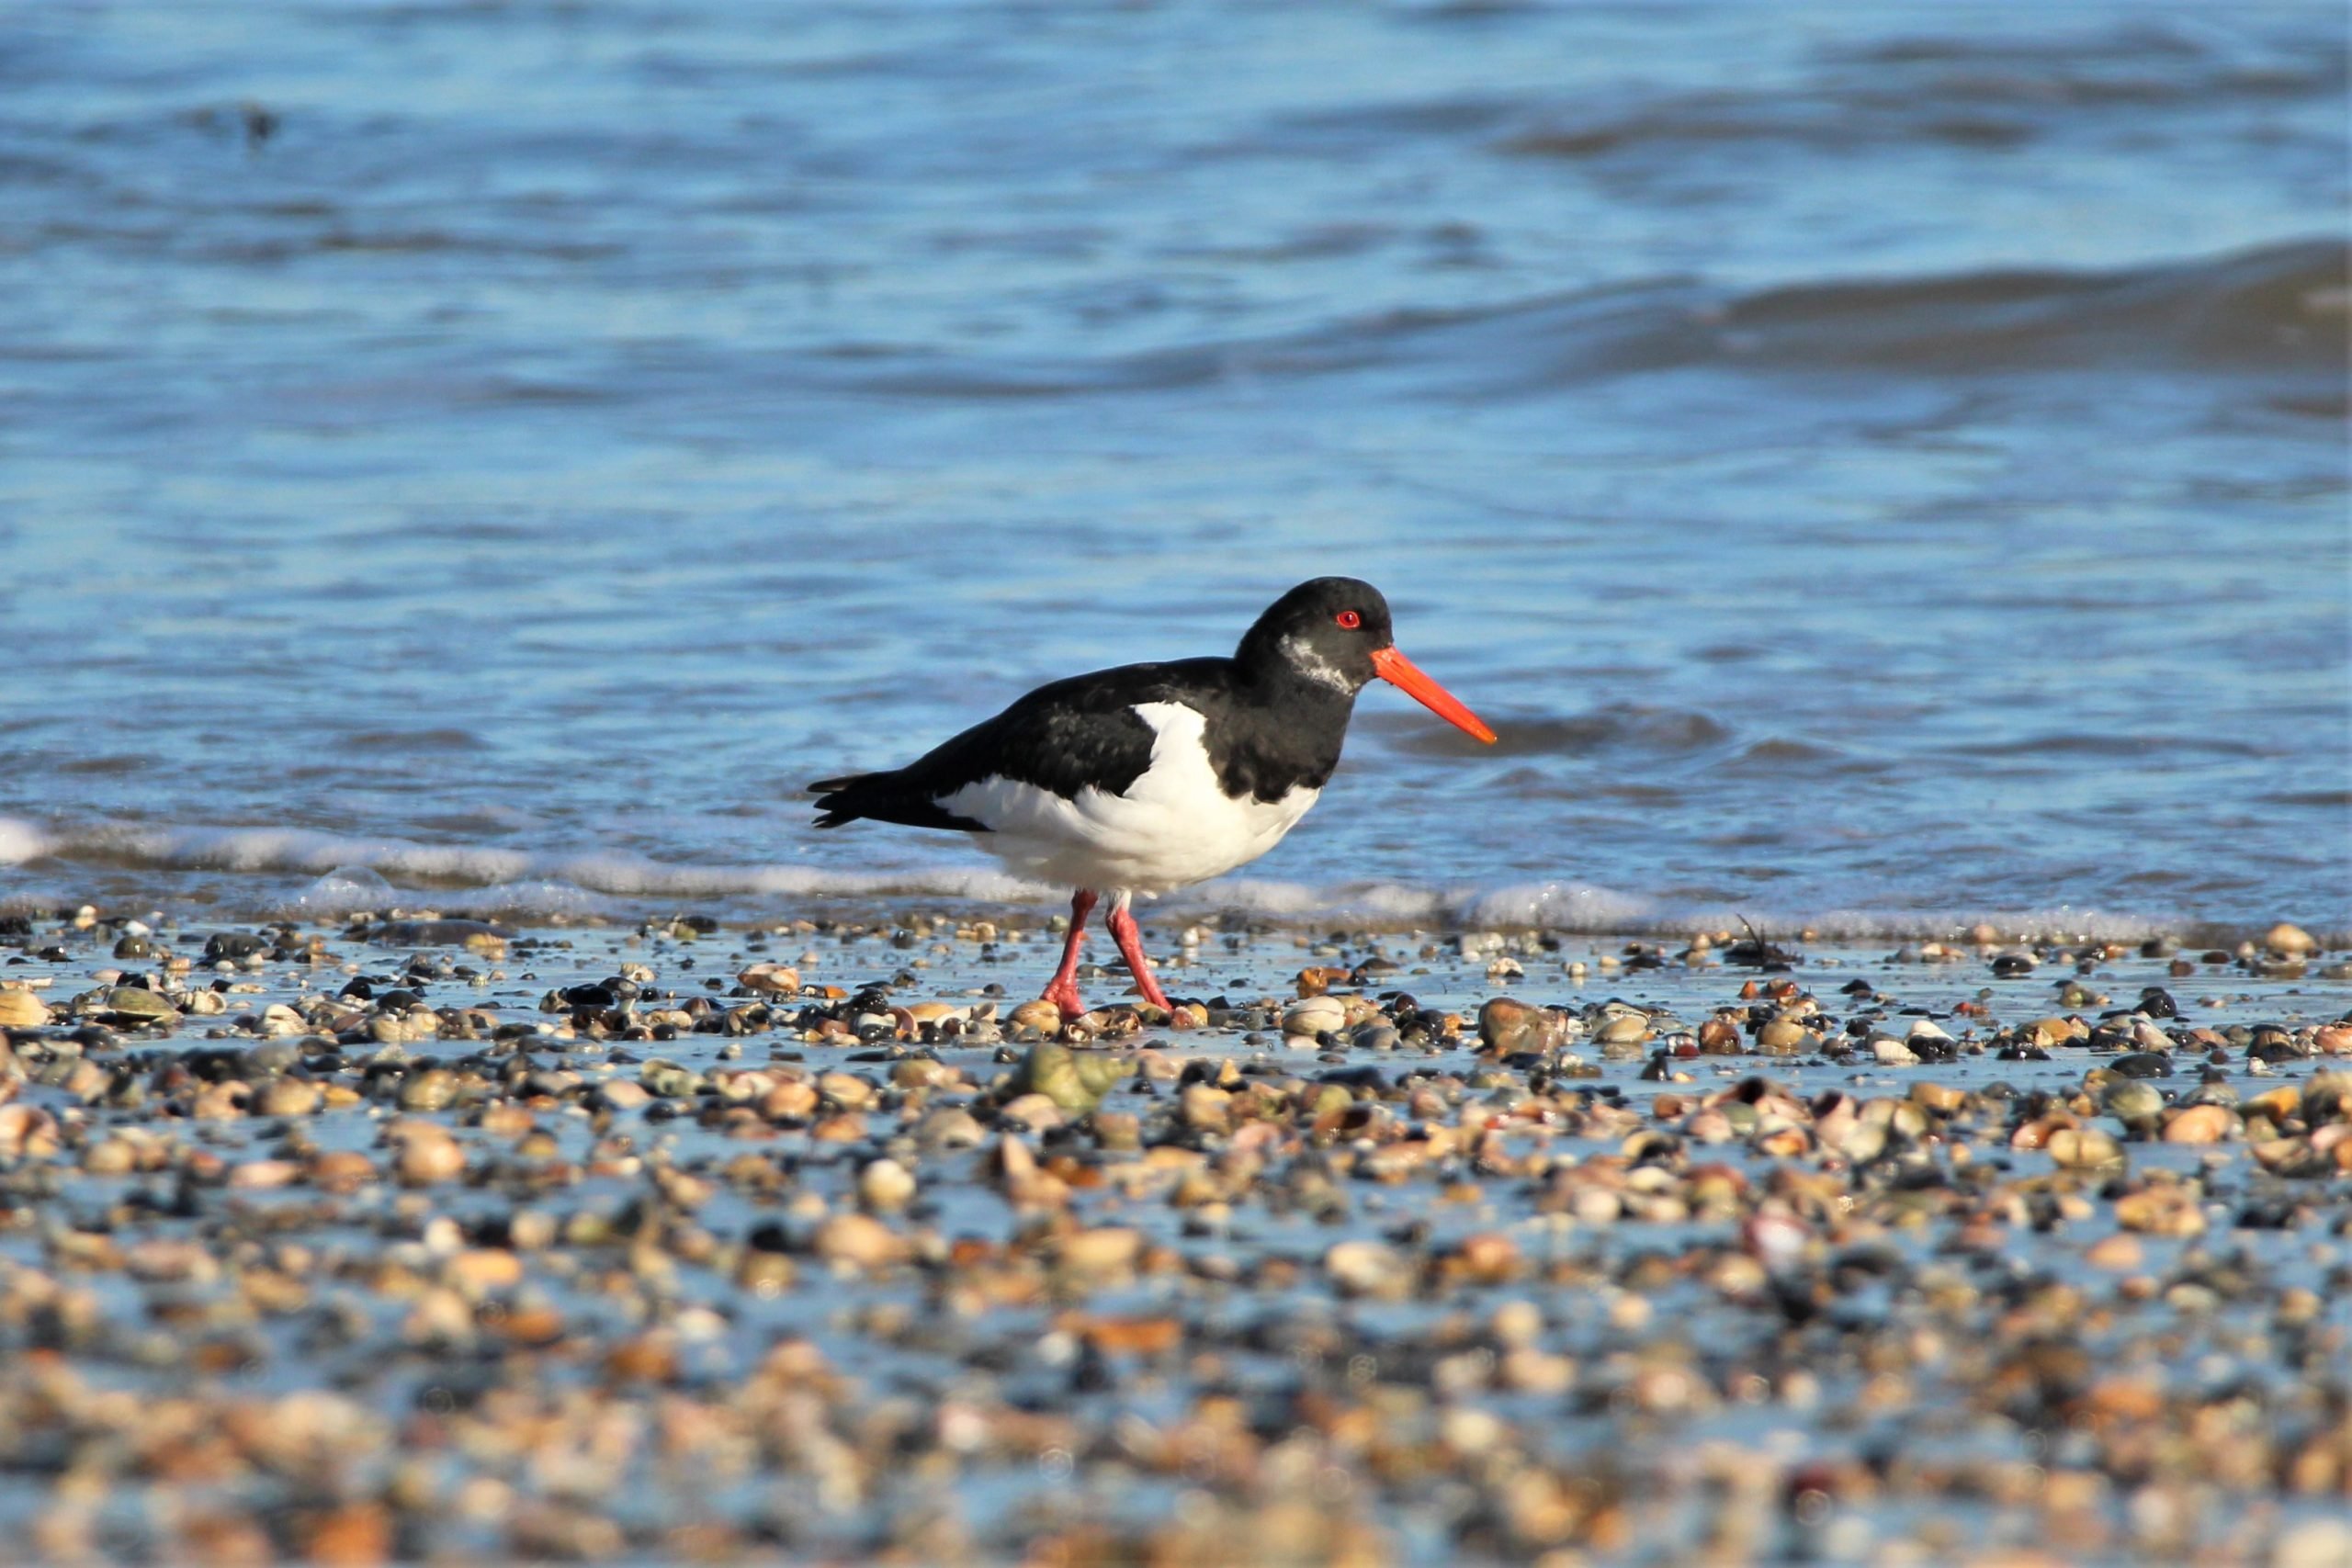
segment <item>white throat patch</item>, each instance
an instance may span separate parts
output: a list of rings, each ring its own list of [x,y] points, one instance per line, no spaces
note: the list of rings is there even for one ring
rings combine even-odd
[[[1352,696],[1357,689],[1340,670],[1325,660],[1302,638],[1294,635],[1283,638],[1277,647],[1284,659],[1305,677]]]

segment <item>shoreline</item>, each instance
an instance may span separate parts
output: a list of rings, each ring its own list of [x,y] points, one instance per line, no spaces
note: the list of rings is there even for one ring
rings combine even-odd
[[[2037,909],[1839,908],[1792,916],[1766,908],[1715,904],[1636,912],[1646,901],[1566,884],[1450,895],[1379,886],[1369,898],[1340,889],[1229,882],[1136,903],[1137,917],[1147,927],[1204,925],[1227,931],[1462,935],[1508,931],[1587,944],[1618,941],[1684,944],[1698,937],[1724,947],[1749,931],[1772,940],[1842,945],[1942,943],[1963,948],[2160,943],[2243,956],[2282,925],[2307,933],[2313,955],[2352,956],[2352,919],[2334,920],[2294,911],[2227,919],[2109,911],[2059,904]],[[811,919],[830,924],[992,919],[1025,928],[1054,920],[1067,908],[1067,894],[1017,884],[947,895],[876,877],[875,887],[842,892],[718,894],[676,897],[606,894],[548,884],[517,889],[458,883],[394,887],[378,876],[340,869],[258,898],[156,883],[151,878],[43,878],[43,886],[0,892],[0,919],[56,919],[85,908],[107,919],[261,925],[283,921],[326,922],[381,913],[401,918],[447,914],[509,925],[609,930],[691,915],[741,931]],[[1562,915],[1581,902],[1592,907],[1589,915]]]

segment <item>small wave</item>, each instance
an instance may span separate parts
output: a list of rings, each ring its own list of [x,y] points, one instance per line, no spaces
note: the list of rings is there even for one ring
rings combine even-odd
[[[341,745],[354,750],[406,751],[416,750],[446,751],[480,750],[484,742],[470,730],[456,728],[436,728],[414,730],[374,729],[351,732],[340,738]]]
[[[1618,703],[1581,715],[1514,718],[1506,714],[1489,715],[1498,738],[1490,747],[1462,739],[1456,731],[1430,725],[1418,713],[1384,713],[1357,721],[1363,728],[1385,735],[1398,749],[1419,754],[1498,758],[1542,755],[1575,755],[1611,750],[1675,754],[1709,750],[1731,740],[1734,732],[1723,721],[1699,710]]]
[[[2187,753],[2231,757],[2258,758],[2271,754],[2264,747],[2215,737],[2165,735],[2122,735],[2086,733],[2053,733],[2022,738],[2011,741],[1985,743],[1953,749],[1973,756],[1986,757],[2032,756],[2126,758]]]
[[[2255,803],[2262,805],[2341,809],[2352,808],[2352,789],[2335,788],[2267,793],[2254,797]]]
[[[2103,271],[1998,268],[1910,279],[1824,279],[1734,295],[1688,279],[1650,280],[1462,311],[1396,310],[1342,321],[1288,337],[1201,344],[1104,360],[1024,361],[910,353],[886,369],[802,362],[838,390],[894,397],[1039,399],[1167,391],[1216,384],[1283,381],[1410,367],[1422,389],[1485,399],[1532,394],[1630,375],[1704,367],[1756,373],[1835,371],[1961,376],[2144,368],[2294,376],[2298,397],[2338,385],[2352,335],[2346,248],[2335,240],[2301,240],[2222,255]]]
[[[2340,372],[2346,350],[2347,249],[2336,240],[2282,243],[2222,256],[2101,272],[1996,270],[1916,280],[1841,282],[1768,290],[1729,303],[1717,324],[1720,344],[1741,358],[1766,364],[1905,367],[1957,371],[2175,366],[2213,369],[2298,368]]]
[[[119,776],[146,772],[155,765],[156,758],[141,754],[111,754],[100,756],[71,759],[56,764],[56,771],[62,774],[80,776]]]

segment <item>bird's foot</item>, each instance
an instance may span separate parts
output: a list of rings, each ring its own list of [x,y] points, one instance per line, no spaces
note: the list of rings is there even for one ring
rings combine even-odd
[[[1080,1017],[1088,1010],[1080,994],[1074,979],[1059,980],[1047,987],[1042,995],[1042,999],[1054,1003],[1066,1020]]]

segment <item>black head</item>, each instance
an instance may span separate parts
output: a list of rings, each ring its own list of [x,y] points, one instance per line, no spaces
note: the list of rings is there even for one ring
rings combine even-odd
[[[1272,683],[1292,693],[1322,691],[1348,705],[1374,678],[1395,684],[1448,721],[1484,742],[1494,741],[1494,731],[1395,648],[1389,608],[1384,597],[1368,583],[1351,578],[1326,577],[1299,584],[1268,608],[1244,637],[1235,658],[1251,681]]]
[[[1292,589],[1263,612],[1241,641],[1236,660],[1254,672],[1283,671],[1352,696],[1379,674],[1374,655],[1394,644],[1389,607],[1382,594],[1368,583],[1351,578],[1328,577],[1312,580]]]

